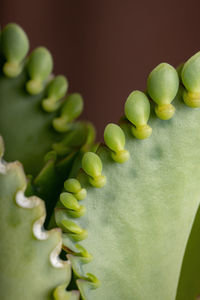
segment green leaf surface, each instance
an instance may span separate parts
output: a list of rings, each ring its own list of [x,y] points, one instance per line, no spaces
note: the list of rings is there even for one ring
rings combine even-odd
[[[10,161],[19,160],[24,166],[26,173],[36,175],[40,170],[43,165],[43,160],[45,155],[51,148],[52,144],[61,139],[61,135],[54,130],[51,123],[56,114],[54,113],[48,113],[42,110],[41,103],[44,97],[45,93],[42,93],[38,95],[32,96],[27,93],[25,89],[25,85],[28,79],[27,75],[24,71],[21,75],[13,79],[7,78],[2,74],[0,76],[0,132],[4,139],[6,151],[5,154],[5,160]]]
[[[71,275],[70,263],[59,260],[58,256],[61,245],[61,234],[59,229],[55,229],[51,231],[44,231],[41,227],[45,217],[45,210],[43,201],[35,197],[29,198],[25,198],[23,194],[26,187],[26,179],[22,168],[20,164],[16,162],[11,164],[4,163],[0,163],[0,203],[1,219],[0,234],[1,238],[0,249],[0,298],[3,300],[9,300],[13,299],[18,300],[50,300],[54,299],[59,300],[78,300],[78,296],[77,292],[73,292],[62,291],[62,298],[57,292],[57,296],[53,297],[54,289],[60,290],[59,285],[66,287],[70,281]]]
[[[94,257],[90,263],[85,263],[84,258],[79,255],[72,246],[73,238],[68,234],[69,239],[65,238],[65,247],[73,250],[77,255],[69,255],[75,272],[79,279],[78,283],[83,299],[91,300],[96,299],[114,300],[118,299],[135,300],[146,299],[153,300],[157,299],[168,300],[175,299],[182,263],[187,242],[199,204],[200,194],[200,155],[199,151],[200,145],[200,113],[199,109],[192,109],[184,105],[182,98],[182,87],[174,102],[176,112],[173,118],[167,121],[159,120],[152,111],[149,123],[153,130],[152,136],[145,140],[136,140],[131,133],[131,126],[127,124],[122,124],[126,137],[126,148],[130,153],[130,160],[121,165],[111,160],[111,151],[102,145],[98,150],[103,166],[102,174],[106,176],[107,181],[105,186],[101,188],[95,188],[90,185],[88,178],[82,171],[79,176],[81,186],[87,189],[87,197],[79,203],[87,208],[84,216],[75,220],[77,225],[88,231],[88,237],[79,243]],[[91,282],[86,273],[91,273],[97,276],[102,284],[96,289],[91,289]],[[57,218],[63,218],[61,213]],[[69,218],[66,213],[64,218]]]

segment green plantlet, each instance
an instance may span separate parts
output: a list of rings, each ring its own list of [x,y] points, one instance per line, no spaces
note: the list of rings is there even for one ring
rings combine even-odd
[[[83,100],[80,94],[76,93],[74,94],[72,94],[67,97],[66,102],[62,109],[60,117],[53,120],[53,125],[55,129],[59,132],[64,132],[69,130],[71,124],[70,123],[75,119],[82,113],[83,107]]]
[[[77,235],[82,233],[83,231],[83,229],[81,228],[75,223],[71,221],[67,220],[63,220],[62,223],[65,228],[66,229],[71,232],[77,234]]]
[[[118,125],[114,124],[111,123],[106,126],[104,133],[104,139],[107,146],[112,150],[113,150],[112,157],[116,162],[122,163],[126,162],[129,158],[129,153],[128,151],[124,149],[125,143],[125,136],[122,130]]]
[[[147,298],[151,300],[198,300],[200,293],[199,257],[200,241],[200,210],[199,206],[200,192],[200,153],[200,112],[198,108],[200,63],[199,52],[182,65],[177,72],[173,67],[165,63],[159,65],[150,74],[147,81],[147,94],[137,90],[130,94],[125,103],[125,117],[121,118],[119,124],[110,123],[105,127],[104,136],[105,144],[94,144],[95,130],[91,123],[75,120],[83,110],[83,100],[79,94],[65,95],[68,88],[67,79],[63,76],[52,77],[50,73],[52,68],[51,55],[43,48],[37,48],[26,61],[25,54],[18,56],[16,72],[10,71],[4,64],[13,61],[7,54],[21,47],[26,36],[22,29],[14,23],[3,28],[1,35],[0,113],[0,131],[3,136],[7,150],[3,158],[4,144],[0,137],[0,211],[2,223],[0,229],[0,298],[4,300],[103,300],[142,300]],[[26,177],[20,162],[6,163],[16,159],[20,160],[28,176]]]
[[[103,175],[102,174],[102,163],[100,159],[97,154],[90,152],[88,152],[84,154],[82,161],[82,167],[86,173],[90,176],[90,182],[94,187],[98,187],[99,188],[105,185],[106,181],[106,177]]]
[[[80,255],[85,258],[86,258],[89,263],[90,260],[91,262],[93,258],[91,254],[83,247],[79,244],[76,244],[77,251],[78,250],[80,251],[77,253],[80,257]]]
[[[64,187],[67,192],[73,193],[77,200],[82,200],[86,197],[87,193],[85,189],[82,189],[80,184],[78,180],[74,178],[71,178],[67,179],[64,183]]]
[[[181,75],[182,81],[186,90],[185,90],[183,94],[183,98],[186,104],[191,107],[195,108],[200,107],[200,73],[199,69],[200,63],[200,52],[198,52],[187,61],[184,65],[182,69]]]
[[[44,82],[48,77],[52,71],[53,66],[53,62],[52,57],[50,53],[46,48],[42,47],[37,47],[31,54],[28,60],[27,67],[28,72],[31,79],[27,82],[26,87],[27,91],[31,94],[38,94],[42,92],[43,88]]]
[[[132,130],[134,136],[139,139],[143,139],[147,138],[151,135],[152,131],[152,128],[148,125],[147,124],[149,118],[150,112],[150,104],[148,99],[145,94],[139,91],[133,91],[128,97],[125,104],[125,114],[127,118],[135,127],[133,125]]]
[[[47,98],[46,98],[42,101],[42,105],[44,109],[48,112],[51,112],[56,110],[59,106],[59,100],[63,98],[67,91],[68,87],[68,82],[66,78],[64,76],[60,75],[61,76],[57,76],[52,80],[47,88]]]
[[[148,78],[147,85],[148,92],[150,96],[155,102],[157,105],[155,109],[155,111],[157,115],[160,119],[166,120],[170,119],[174,115],[175,109],[173,105],[171,103],[175,97],[178,91],[179,84],[179,80],[177,72],[172,66],[166,63],[161,63],[151,72]]]
[[[80,205],[79,205],[77,200],[72,194],[63,192],[60,196],[60,200],[63,205],[67,208],[70,209],[75,210],[75,211],[80,209]]]
[[[88,235],[87,231],[83,229],[78,225],[74,222],[70,220],[64,219],[66,220],[62,220],[61,224],[60,224],[63,229],[64,227],[64,232],[69,232],[69,234],[68,234],[71,239],[77,242],[78,241],[84,240],[87,236]]]
[[[1,35],[1,46],[2,52],[6,60],[3,67],[3,71],[7,77],[14,77],[18,76],[21,72],[22,68],[22,63],[29,49],[29,42],[27,37],[24,31],[16,24],[9,24],[2,30]]]

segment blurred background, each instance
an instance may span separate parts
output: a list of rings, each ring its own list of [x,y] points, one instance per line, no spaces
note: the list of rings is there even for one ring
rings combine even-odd
[[[102,139],[104,126],[109,122],[117,122],[123,112],[123,105],[129,93],[135,89],[145,90],[148,73],[160,62],[167,62],[175,66],[184,61],[200,49],[200,19],[199,15],[200,1],[176,0],[163,1],[159,0],[100,0],[39,0],[30,1],[24,0],[0,0],[0,22],[2,27],[9,22],[16,22],[24,28],[30,38],[31,48],[42,45],[47,47],[54,56],[54,73],[67,75],[70,86],[70,92],[79,92],[84,96],[85,106],[83,117],[92,121],[98,130],[98,138]]]

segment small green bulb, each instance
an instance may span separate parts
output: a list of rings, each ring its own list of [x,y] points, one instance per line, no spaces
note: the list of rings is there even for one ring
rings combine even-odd
[[[83,246],[79,244],[75,244],[75,246],[79,251],[79,256],[81,256],[85,258],[87,258],[88,263],[89,262],[92,261],[93,257]]]
[[[65,220],[67,219],[63,220],[62,220],[61,224],[65,227],[64,228],[73,233],[78,234],[82,234],[84,230],[85,229],[83,229],[80,227],[74,222],[70,220]]]
[[[92,152],[88,152],[86,153],[85,153],[82,159],[82,167],[85,172],[90,176],[89,180],[92,185],[99,188],[105,185],[106,181],[106,177],[100,173],[102,173],[102,164],[101,160],[98,155]]]
[[[131,93],[128,97],[125,104],[125,114],[127,118],[135,127],[132,127],[132,132],[135,137],[139,139],[143,139],[147,138],[151,135],[152,131],[152,129],[147,123],[149,118],[150,112],[150,105],[149,101],[147,97],[143,92],[136,90]]]
[[[93,124],[89,122],[87,122],[86,125],[87,129],[87,133],[85,142],[82,148],[80,149],[84,152],[85,152],[89,151],[96,152],[90,149],[94,146],[94,142],[96,137],[96,132],[95,128]]]
[[[64,187],[67,192],[73,193],[77,200],[79,200],[79,201],[84,199],[85,198],[87,194],[86,189],[81,188],[80,182],[76,179],[74,178],[71,178],[67,179],[64,183]]]
[[[64,97],[65,93],[67,92],[68,86],[68,82],[65,76],[59,75],[60,76],[56,76],[49,84],[47,88],[47,98],[42,101],[42,105],[45,111],[50,112],[52,112],[56,110],[59,106],[59,100]]]
[[[107,146],[113,151],[114,151],[111,155],[114,160],[119,163],[123,163],[127,161],[129,159],[129,155],[130,156],[128,151],[124,149],[125,143],[125,136],[123,130],[118,125],[111,123],[107,125],[104,131],[104,139]]]
[[[79,181],[77,179],[73,178],[71,178],[67,179],[64,183],[64,186],[65,190],[71,193],[76,193],[81,189],[81,185]]]
[[[50,151],[46,154],[44,158],[44,162],[46,163],[51,160],[54,161],[56,161],[57,157],[57,155],[56,151],[52,150]]]
[[[68,212],[67,212],[71,217],[75,218],[79,218],[84,215],[86,211],[86,207],[82,205],[81,204],[78,210],[68,210]]]
[[[86,189],[82,189],[84,188],[81,189],[76,193],[74,195],[78,201],[80,201],[86,198],[87,194],[87,193]]]
[[[101,284],[101,283],[97,277],[93,274],[89,273],[86,273],[87,279],[88,281],[92,282],[95,286],[95,288],[98,288]]]
[[[61,192],[60,199],[61,202],[66,208],[71,209],[77,211],[75,210],[79,210],[80,206],[78,203],[77,199],[70,193],[64,192],[62,194]]]
[[[175,97],[178,91],[179,85],[179,79],[177,71],[170,65],[166,63],[161,63],[154,69],[153,70],[150,74],[147,81],[147,89],[150,96],[154,101],[157,105],[155,109],[155,111],[157,115],[160,119],[166,120],[171,119],[175,112],[175,110],[174,106],[171,103]]]
[[[184,65],[182,69],[181,75],[183,86],[184,84],[185,89],[183,93],[183,99],[186,104],[187,105],[191,107],[196,108],[200,107],[200,52],[198,52],[188,60]]]
[[[88,234],[87,230],[81,230],[83,231],[79,234],[75,234],[71,233],[73,234],[69,234],[67,235],[73,239],[73,240],[78,242],[79,241],[85,240],[87,238]]]
[[[4,64],[3,69],[4,74],[8,77],[14,77],[18,76],[21,72],[22,68],[22,62],[26,55],[29,49],[29,41],[27,36],[23,29],[19,26],[17,24],[11,23],[4,27],[1,33],[1,50],[3,54],[6,59],[6,63]]]
[[[53,127],[59,132],[64,132],[68,131],[69,127],[69,123],[71,122],[75,119],[79,117],[83,110],[83,99],[81,95],[77,93],[73,93],[68,96],[64,105],[63,106],[60,117],[53,120]]]
[[[53,67],[53,61],[52,57],[50,53],[46,48],[42,47],[37,47],[31,54],[28,60],[27,64],[27,68],[29,75],[31,79],[27,82],[26,87],[27,91],[31,94],[39,94],[43,89],[44,82],[48,77],[52,71]]]

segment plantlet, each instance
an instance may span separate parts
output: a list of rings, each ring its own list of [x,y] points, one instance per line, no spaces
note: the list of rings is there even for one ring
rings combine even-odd
[[[5,160],[19,159],[23,164],[26,172],[32,175],[27,188],[25,176],[19,163],[6,163],[3,159],[0,166],[0,201],[2,222],[0,250],[1,288],[1,299],[39,299],[74,300],[80,298],[86,300],[100,299],[111,300],[121,299],[132,300],[148,299],[177,300],[197,300],[200,294],[199,257],[200,240],[199,235],[200,159],[200,122],[199,100],[200,96],[200,51],[188,60],[179,70],[179,76],[175,68],[166,63],[159,64],[149,75],[147,81],[147,92],[133,91],[127,98],[124,108],[125,115],[121,118],[119,125],[111,123],[106,126],[104,133],[104,144],[100,144],[96,151],[94,144],[94,129],[90,123],[75,121],[84,107],[80,94],[69,95],[66,100],[62,100],[67,89],[67,80],[62,76],[49,78],[52,68],[52,60],[49,51],[40,47],[33,51],[29,58],[25,59],[28,49],[28,41],[22,29],[13,23],[5,27],[1,33],[2,73],[0,79],[0,129],[8,149]],[[35,194],[45,199],[47,211],[46,226],[50,231],[42,229],[45,218],[44,203],[35,196],[27,197]],[[62,245],[64,261],[57,257]],[[3,154],[3,144],[1,140],[0,149]],[[12,130],[17,125],[17,131]]]

